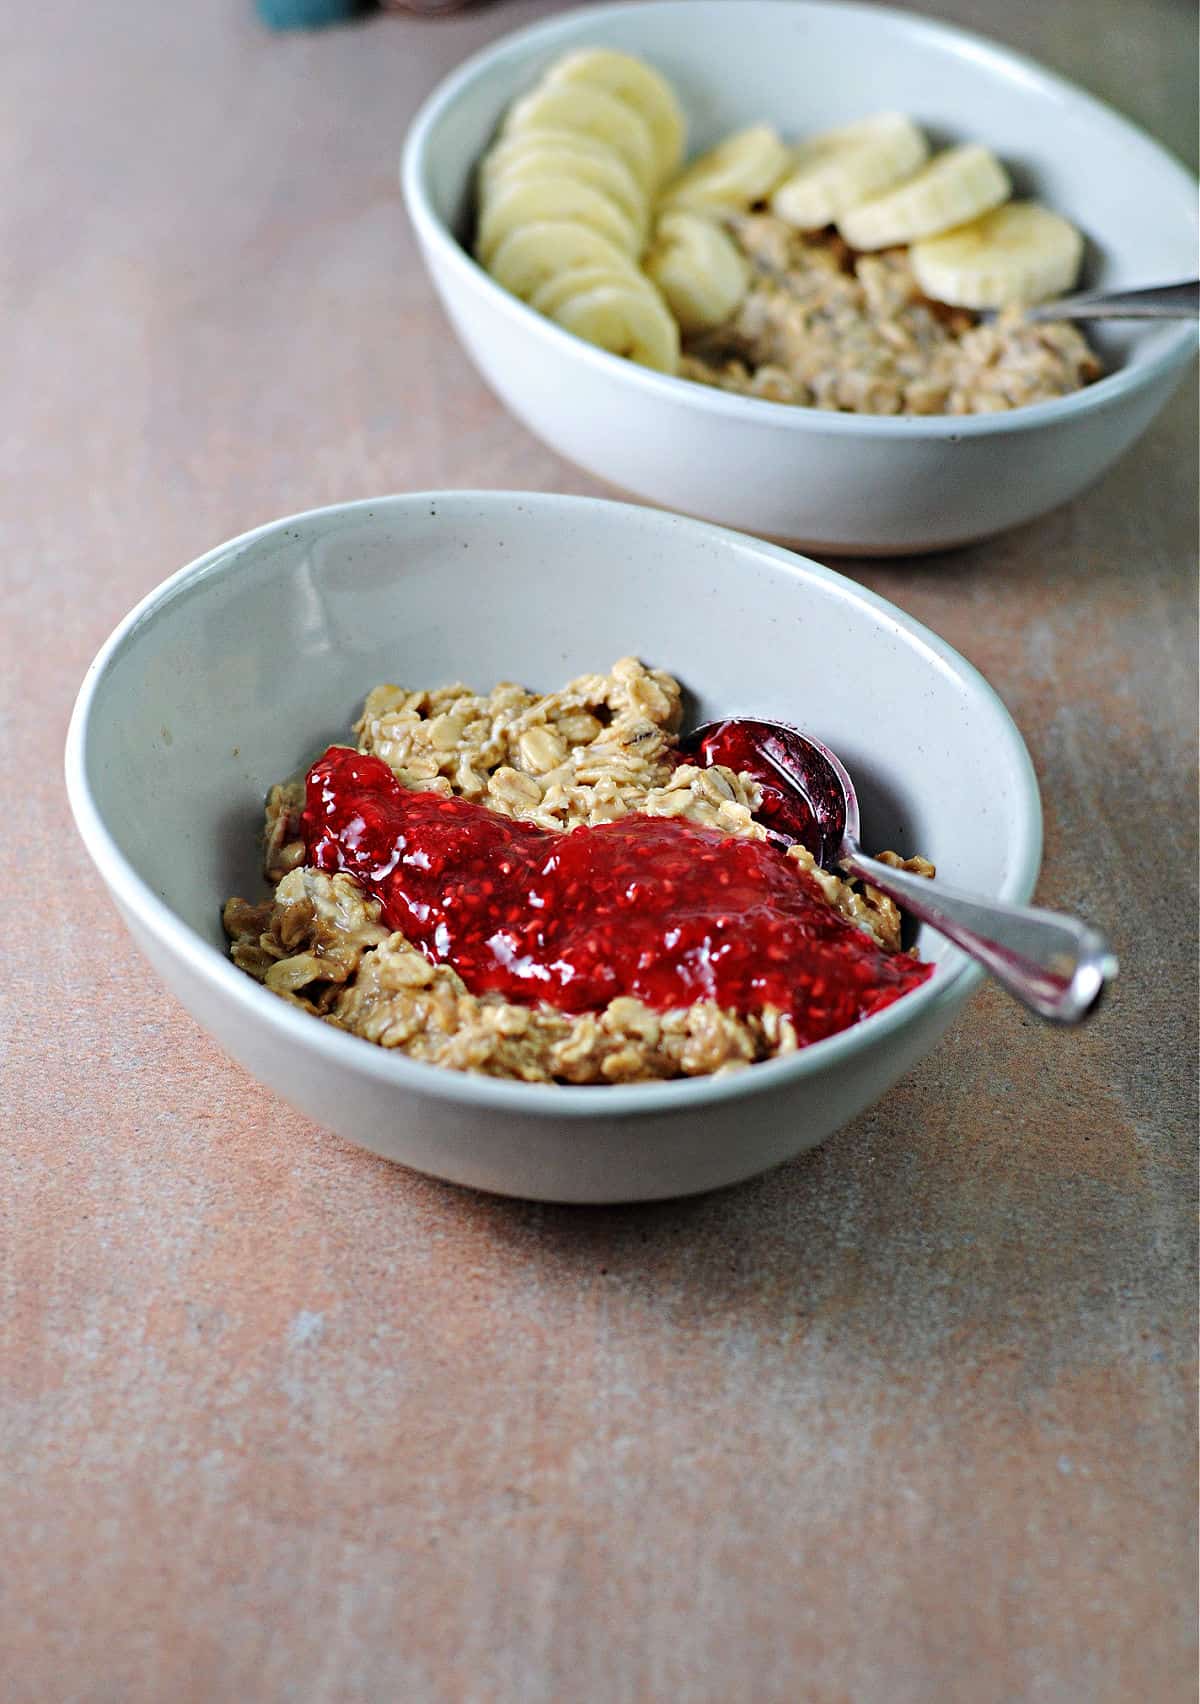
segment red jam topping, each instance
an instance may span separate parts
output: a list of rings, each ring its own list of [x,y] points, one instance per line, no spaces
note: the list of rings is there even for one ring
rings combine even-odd
[[[599,1009],[617,995],[631,995],[660,1010],[708,999],[744,1014],[772,1005],[791,1016],[801,1044],[822,1039],[885,1007],[926,979],[932,969],[905,955],[888,955],[830,908],[812,879],[772,844],[729,837],[679,820],[639,816],[556,834],[456,797],[405,790],[380,759],[333,746],[309,773],[302,827],[310,864],[327,872],[345,871],[380,902],[385,924],[401,932],[433,962],[450,964],[474,994],[495,990],[514,1001],[547,1003],[568,1013]]]

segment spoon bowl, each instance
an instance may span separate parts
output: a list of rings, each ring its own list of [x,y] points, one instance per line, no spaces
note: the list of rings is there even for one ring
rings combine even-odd
[[[752,776],[762,789],[763,799],[755,814],[771,840],[784,847],[798,842],[806,847],[820,866],[835,869],[847,835],[857,843],[860,831],[857,794],[848,772],[830,749],[789,724],[739,716],[702,725],[681,742],[685,750],[698,758],[703,768],[718,764]]]
[[[763,793],[754,815],[780,847],[802,844],[822,868],[861,878],[920,921],[939,931],[985,967],[1002,986],[1038,1016],[1060,1023],[1078,1023],[1095,1009],[1105,988],[1117,973],[1117,961],[1102,933],[1079,920],[1036,908],[1008,905],[970,895],[866,856],[859,845],[860,825],[856,791],[847,769],[829,748],[792,725],[757,718],[735,717],[701,725],[680,742],[683,750],[705,768],[718,763],[755,779]]]

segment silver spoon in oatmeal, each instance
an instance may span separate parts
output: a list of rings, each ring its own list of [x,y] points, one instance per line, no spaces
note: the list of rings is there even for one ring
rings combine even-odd
[[[704,768],[718,763],[755,778],[764,791],[756,816],[772,839],[783,845],[802,844],[822,868],[856,875],[920,921],[929,925],[981,964],[1007,990],[1038,1016],[1064,1024],[1078,1023],[1094,1009],[1107,983],[1117,974],[1117,961],[1102,933],[1078,920],[1040,909],[1005,904],[964,894],[913,872],[875,860],[861,852],[858,799],[850,776],[832,750],[787,724],[737,717],[703,725],[680,741],[682,750]]]
[[[1130,290],[1084,293],[1037,304],[1024,310],[1025,318],[1032,321],[1057,320],[1144,319],[1188,319],[1200,316],[1200,280]]]

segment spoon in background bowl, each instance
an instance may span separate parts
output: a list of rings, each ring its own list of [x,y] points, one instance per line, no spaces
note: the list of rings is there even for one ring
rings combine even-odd
[[[1200,279],[1139,289],[1082,293],[1045,302],[1026,308],[1024,318],[1035,321],[1123,319],[1188,319],[1200,316]]]
[[[1095,1007],[1107,983],[1117,974],[1117,962],[1103,934],[1078,920],[1052,912],[977,898],[872,859],[860,850],[858,801],[851,778],[833,751],[789,725],[757,719],[736,717],[702,725],[680,741],[682,750],[702,768],[718,764],[752,776],[764,790],[761,805],[754,815],[777,845],[803,844],[822,868],[859,876],[918,920],[932,927],[985,967],[999,983],[1038,1016],[1064,1024],[1078,1023]]]

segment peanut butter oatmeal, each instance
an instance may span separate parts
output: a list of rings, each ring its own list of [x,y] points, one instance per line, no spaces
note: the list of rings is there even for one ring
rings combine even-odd
[[[1101,375],[1101,363],[1077,329],[1066,322],[1032,323],[1013,307],[985,324],[968,310],[936,304],[920,292],[905,247],[858,254],[832,231],[804,234],[767,212],[752,212],[726,222],[752,269],[751,285],[728,324],[687,342],[679,368],[681,376],[743,394],[796,405],[867,414],[958,415],[1004,411],[1075,392]]]
[[[606,674],[581,676],[557,692],[539,695],[507,681],[483,696],[460,684],[427,691],[380,685],[369,694],[355,730],[357,749],[331,747],[306,779],[273,787],[267,802],[264,867],[275,894],[259,904],[233,897],[223,911],[234,963],[277,995],[346,1031],[430,1064],[530,1082],[615,1083],[723,1072],[787,1053],[846,1022],[759,996],[736,1003],[697,997],[674,1004],[655,990],[693,984],[641,980],[614,987],[611,965],[639,966],[636,935],[644,885],[661,904],[654,878],[641,882],[644,859],[669,841],[671,878],[703,866],[700,888],[761,876],[756,859],[775,883],[818,913],[816,932],[838,937],[831,950],[868,956],[879,985],[856,1015],[880,1008],[928,973],[901,949],[899,913],[884,895],[819,869],[802,847],[776,851],[754,814],[762,793],[751,775],[680,761],[681,688],[670,675],[625,657]],[[565,920],[547,964],[530,971],[514,948],[503,878],[528,854],[537,879],[520,889],[521,901]],[[586,912],[615,868],[617,910],[592,928]],[[386,821],[427,821],[433,838],[394,836]],[[807,983],[810,1003],[833,1005],[826,968]],[[735,956],[740,919],[735,916],[719,952],[702,943],[711,961]],[[897,866],[933,873],[925,860],[883,856]],[[407,934],[387,922],[397,903],[404,903]],[[457,930],[457,970],[446,944]],[[753,987],[773,989],[765,970]],[[575,860],[583,880],[563,875]]]

